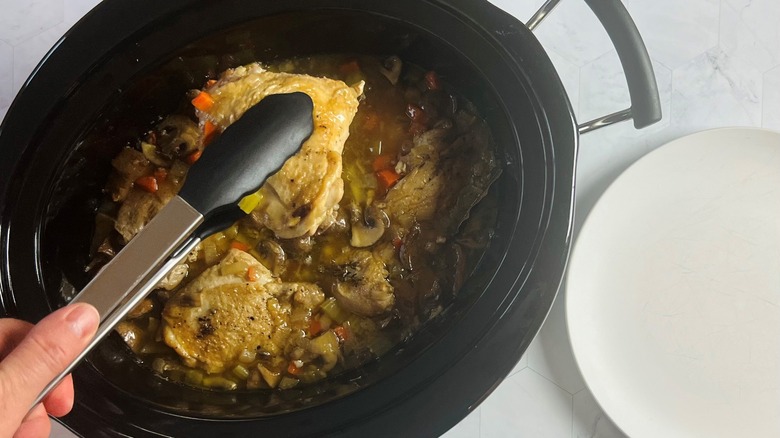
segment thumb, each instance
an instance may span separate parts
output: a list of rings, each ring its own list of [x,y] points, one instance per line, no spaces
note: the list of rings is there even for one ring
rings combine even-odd
[[[99,321],[98,311],[92,306],[81,302],[57,310],[40,321],[8,356],[0,362],[0,387],[3,391],[4,403],[10,408],[8,412],[19,412],[22,417],[26,414],[32,403],[45,386],[63,370],[86,346],[95,334]]]

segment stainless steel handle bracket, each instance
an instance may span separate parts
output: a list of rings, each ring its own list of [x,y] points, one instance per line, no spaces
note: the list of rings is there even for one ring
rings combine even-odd
[[[526,26],[529,30],[533,31],[559,3],[561,0],[547,0],[534,15],[530,18],[526,24]]]
[[[632,114],[631,107],[614,113],[591,120],[582,124],[578,125],[578,130],[579,134],[584,134],[603,127],[620,122],[632,119]]]
[[[635,128],[640,129],[659,121],[662,116],[660,99],[652,65],[646,48],[639,32],[621,0],[584,0],[604,27],[612,42],[620,59],[625,74],[631,100],[631,107],[587,122],[578,126],[578,132],[582,134],[623,121],[633,119]],[[526,23],[527,28],[533,31],[561,1],[559,0],[546,0],[539,10]]]

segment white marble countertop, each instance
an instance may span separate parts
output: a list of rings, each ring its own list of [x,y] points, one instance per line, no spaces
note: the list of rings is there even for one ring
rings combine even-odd
[[[624,0],[648,45],[661,93],[664,117],[660,123],[638,132],[627,122],[582,136],[577,180],[576,231],[604,189],[631,163],[669,140],[704,129],[725,126],[760,126],[780,130],[780,0]],[[583,382],[572,356],[561,301],[562,291],[543,328],[506,381],[470,415],[444,436],[448,438],[475,437],[620,437],[624,436],[600,409]],[[580,122],[628,107],[628,95],[618,59],[602,27],[581,0],[562,0],[561,4],[535,32],[558,69]],[[66,30],[95,5],[97,0],[0,0],[0,119],[4,115],[13,98],[39,60]],[[544,0],[491,0],[525,22]],[[71,434],[57,426],[52,435],[66,437]]]

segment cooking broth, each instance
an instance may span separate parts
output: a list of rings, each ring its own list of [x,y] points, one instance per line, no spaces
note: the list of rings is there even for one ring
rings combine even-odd
[[[330,55],[282,60],[265,66],[268,71],[300,74],[337,79],[350,86],[365,81],[365,86],[342,153],[343,195],[332,217],[314,233],[292,238],[279,238],[254,212],[232,226],[205,239],[167,283],[155,291],[116,328],[133,352],[146,364],[166,379],[213,389],[285,389],[323,379],[375,359],[414,334],[420,325],[439,314],[457,295],[461,285],[475,267],[489,242],[496,216],[496,201],[487,191],[500,172],[487,128],[470,102],[450,92],[439,75],[394,58]],[[158,209],[177,191],[206,137],[219,135],[219,129],[196,123],[192,112],[170,116],[117,156],[107,188],[108,199],[99,211],[93,248],[93,271],[112,257],[153,215],[153,209],[134,208],[134,229],[130,232],[121,206],[135,199],[153,200]],[[238,276],[253,284],[266,272],[287,291],[263,299],[264,318],[274,323],[267,342],[246,344],[235,354],[224,353],[219,367],[181,353],[181,348],[171,348],[176,305],[188,309],[206,306],[182,292],[198,279],[209,275]],[[221,327],[205,313],[197,318],[196,342],[206,342]],[[216,285],[208,296],[225,297],[244,292]],[[209,94],[195,90],[189,98],[197,108]],[[149,217],[137,218],[138,211],[147,211]]]

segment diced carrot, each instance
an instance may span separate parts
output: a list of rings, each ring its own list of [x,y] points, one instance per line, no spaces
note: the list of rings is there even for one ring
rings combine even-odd
[[[320,321],[319,318],[312,318],[309,328],[309,335],[311,336],[315,336],[321,332],[322,330],[322,326]]]
[[[416,105],[412,104],[408,104],[406,112],[407,115],[412,121],[410,125],[409,132],[414,136],[419,135],[426,131],[428,122],[428,117],[424,110],[420,107]]]
[[[429,90],[437,90],[441,88],[439,77],[435,71],[428,71],[425,75],[425,79],[426,85]]]
[[[298,375],[300,372],[302,370],[298,367],[292,362],[290,362],[288,366],[287,372],[292,375]]]
[[[144,176],[139,178],[135,182],[135,184],[144,190],[150,193],[156,193],[158,190],[158,182],[154,176]]]
[[[339,67],[339,70],[343,75],[347,75],[355,73],[360,71],[360,68],[358,63],[357,60],[352,60],[343,64]]]
[[[167,169],[160,167],[159,167],[155,170],[154,175],[155,179],[159,182],[159,181],[163,181],[166,180],[168,173]]]
[[[347,341],[350,337],[349,332],[345,327],[341,326],[336,326],[338,327],[333,328],[333,330],[341,342],[343,342]]]
[[[247,270],[247,272],[246,277],[248,281],[257,281],[258,277],[257,273],[254,267],[250,266]]]
[[[382,187],[386,190],[392,187],[399,179],[400,175],[391,169],[385,169],[376,173],[378,181]]]
[[[426,112],[420,107],[411,103],[407,105],[406,113],[409,118],[414,122],[424,124],[428,124],[428,118]]]
[[[207,111],[211,108],[214,103],[212,96],[208,93],[202,90],[192,101],[193,106],[202,111]]]
[[[372,166],[374,171],[377,172],[382,170],[391,168],[392,166],[393,156],[389,154],[384,154],[386,155],[381,155],[377,156],[373,162]]]
[[[210,121],[207,120],[204,125],[204,135],[203,142],[204,146],[210,144],[214,138],[218,131],[216,125]]]
[[[392,244],[396,250],[400,249],[403,243],[402,239],[398,237],[397,237],[392,240]]]
[[[202,150],[196,150],[187,156],[186,159],[187,163],[191,165],[195,163],[200,158],[202,154]]]
[[[234,248],[243,251],[247,252],[250,248],[248,244],[238,241],[232,241],[229,247]]]

